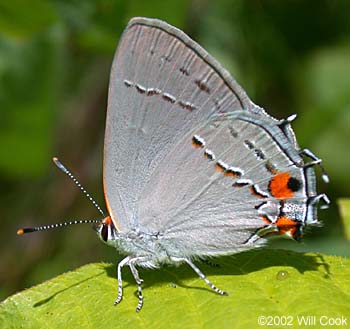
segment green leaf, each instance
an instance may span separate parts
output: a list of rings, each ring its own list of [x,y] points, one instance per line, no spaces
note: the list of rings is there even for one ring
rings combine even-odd
[[[113,305],[117,292],[117,282],[115,278],[115,266],[110,264],[90,264],[57,277],[44,283],[10,297],[0,305],[0,328],[180,328],[258,328],[258,316],[271,316],[281,320],[283,316],[289,316],[294,326],[298,326],[301,316],[315,316],[318,322],[322,316],[333,317],[350,316],[350,262],[345,258],[312,254],[305,254],[282,250],[272,250],[264,249],[241,253],[234,256],[218,259],[219,268],[196,262],[211,281],[219,287],[229,292],[228,297],[215,294],[188,266],[173,267],[167,266],[159,270],[140,270],[140,274],[143,279],[144,306],[140,313],[135,312],[137,301],[135,283],[128,269],[124,269],[124,299],[117,307]]]

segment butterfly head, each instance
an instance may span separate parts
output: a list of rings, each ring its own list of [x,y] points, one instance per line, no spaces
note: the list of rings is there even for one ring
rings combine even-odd
[[[114,241],[116,237],[117,231],[117,230],[110,216],[106,216],[101,222],[95,223],[94,228],[98,235],[101,240],[106,243],[109,244],[109,242]]]

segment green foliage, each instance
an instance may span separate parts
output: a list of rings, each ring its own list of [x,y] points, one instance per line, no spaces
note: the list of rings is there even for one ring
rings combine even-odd
[[[1,1],[0,6],[0,30],[7,35],[17,38],[25,38],[29,37],[54,23],[57,18],[53,5],[48,2],[37,0],[31,0],[30,6],[26,0],[13,0],[11,1]]]
[[[344,234],[347,240],[350,240],[350,199],[348,198],[343,198],[337,200],[338,205],[340,214],[340,216],[343,226],[344,230]]]
[[[117,306],[113,305],[117,292],[117,284],[114,265],[106,264],[89,264],[8,298],[0,305],[0,328],[200,328],[257,328],[259,316],[291,316],[295,326],[298,316],[307,315],[335,317],[350,314],[350,288],[348,282],[350,271],[350,261],[344,258],[266,249],[237,254],[233,257],[227,257],[217,260],[220,267],[216,268],[197,262],[213,283],[229,292],[229,296],[220,296],[211,291],[188,266],[174,267],[166,267],[159,270],[141,270],[141,276],[144,280],[144,289],[145,305],[139,314],[134,311],[137,304],[136,286],[132,277],[128,270],[124,269],[124,300]]]

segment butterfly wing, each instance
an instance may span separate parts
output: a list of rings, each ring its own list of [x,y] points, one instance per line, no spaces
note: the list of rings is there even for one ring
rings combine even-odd
[[[187,133],[157,167],[143,191],[138,213],[142,230],[160,236],[165,246],[169,246],[171,252],[178,253],[182,256],[209,255],[232,253],[265,241],[255,234],[259,229],[263,233],[277,233],[276,230],[294,230],[305,221],[307,209],[306,204],[309,196],[305,188],[305,176],[302,159],[281,127],[282,123],[265,116],[244,111],[238,111],[233,113],[217,116]],[[262,231],[264,227],[268,228],[267,232]],[[289,184],[290,177],[294,185]]]
[[[254,106],[242,89],[220,65],[197,44],[181,31],[159,20],[137,18],[130,21],[120,41],[115,55],[111,72],[106,125],[104,157],[104,189],[107,207],[116,227],[123,232],[139,225],[138,204],[155,171],[159,170],[160,165],[183,136],[208,120],[213,113],[249,109]]]

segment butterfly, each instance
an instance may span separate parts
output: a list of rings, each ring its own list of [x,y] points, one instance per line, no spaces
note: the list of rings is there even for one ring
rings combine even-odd
[[[126,256],[117,265],[118,294],[115,304],[119,304],[123,298],[122,268],[128,265],[137,284],[138,300],[136,311],[140,311],[143,305],[142,281],[137,268],[158,268],[164,264],[187,264],[219,295],[228,294],[211,283],[194,262],[195,259],[225,255],[263,246],[270,236],[286,236],[299,241],[307,225],[318,225],[317,210],[319,201],[329,204],[328,196],[316,192],[315,164],[321,168],[323,181],[328,182],[328,178],[318,157],[309,150],[300,148],[291,125],[295,115],[279,121],[251,101],[245,92],[223,67],[201,47],[180,30],[160,20],[134,17],[128,24],[119,43],[111,70],[104,146],[103,177],[104,192],[108,216],[97,206],[105,219],[71,222],[18,230],[19,234],[78,223],[93,222],[100,239]],[[91,198],[65,166],[55,158],[56,165],[73,179],[80,188]]]

